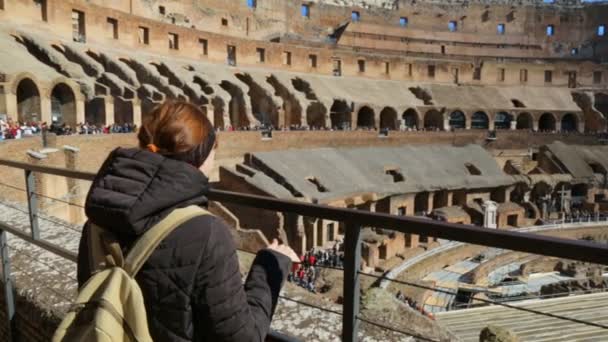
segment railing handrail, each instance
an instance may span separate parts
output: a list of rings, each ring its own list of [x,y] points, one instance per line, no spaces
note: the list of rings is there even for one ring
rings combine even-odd
[[[213,201],[225,202],[268,210],[349,223],[363,227],[367,226],[393,230],[405,233],[431,236],[443,239],[517,251],[608,265],[608,246],[586,241],[573,240],[505,230],[491,229],[467,225],[442,222],[424,218],[401,216],[335,207],[311,203],[211,189],[206,196]],[[0,165],[16,168],[32,172],[38,172],[71,178],[91,181],[95,178],[95,173],[70,170],[61,168],[37,165],[21,162],[0,159]]]

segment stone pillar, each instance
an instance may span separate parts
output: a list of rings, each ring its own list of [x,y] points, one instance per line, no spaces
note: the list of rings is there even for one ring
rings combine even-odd
[[[285,110],[283,108],[279,108],[281,109],[278,109],[278,127],[275,127],[275,129],[277,129],[285,126],[286,118],[285,119],[286,114]]]
[[[428,196],[427,212],[432,212],[434,208],[434,197],[435,193],[431,192],[430,192]]]
[[[18,113],[17,96],[9,91],[8,91],[4,94],[0,94],[4,96],[5,98],[6,110],[7,117],[15,121],[19,120],[18,119]]]
[[[141,102],[139,99],[135,99],[132,101],[133,111],[133,122],[138,128],[141,127],[142,121],[142,113]]]
[[[115,115],[114,102],[114,98],[111,96],[106,96],[102,99],[104,99],[105,115],[105,126],[109,126],[115,123]]]
[[[533,131],[537,132],[539,128],[539,123],[538,119],[534,118],[534,116],[532,116],[532,123]]]
[[[47,154],[37,152],[30,150],[27,151],[28,162],[34,165],[41,166],[45,166],[46,164]],[[45,175],[42,173],[34,172],[34,182],[35,192],[42,194],[46,194],[46,190],[44,184],[44,179]],[[45,208],[45,202],[42,198],[38,198],[37,203],[38,210],[43,211]]]
[[[52,122],[52,114],[51,110],[52,110],[50,98],[41,95],[40,97],[41,105],[41,121],[46,123],[50,126]]]
[[[513,115],[513,119],[510,123],[510,130],[516,130],[517,126],[517,120],[515,115]]]
[[[561,120],[558,118],[556,118],[555,125],[555,131],[557,132],[561,132]]]
[[[448,207],[453,206],[453,192],[449,191],[447,193],[447,204],[446,204]]]
[[[77,99],[75,103],[76,107],[76,124],[85,122],[85,104],[84,100],[80,99],[80,100]]]
[[[490,131],[495,130],[495,121],[491,118],[489,118],[488,124],[488,128]]]
[[[578,120],[577,125],[577,129],[579,133],[584,133],[585,131],[585,120]]]
[[[446,131],[449,131],[450,129],[449,117],[444,115],[443,125],[443,129]]]
[[[492,201],[486,201],[484,204],[484,227],[489,228],[496,229],[497,227],[497,203]]]

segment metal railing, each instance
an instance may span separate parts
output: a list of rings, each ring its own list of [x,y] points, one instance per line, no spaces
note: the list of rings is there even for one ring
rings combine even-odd
[[[431,236],[443,239],[485,246],[608,265],[608,246],[586,241],[573,240],[513,231],[490,229],[467,225],[454,224],[414,217],[395,216],[387,214],[362,211],[267,197],[211,189],[207,196],[212,201],[235,204],[261,209],[331,220],[345,223],[344,236],[344,267],[342,325],[342,339],[349,342],[356,341],[359,323],[363,322],[387,329],[391,328],[363,317],[359,315],[360,291],[360,275],[376,277],[381,280],[385,278],[361,272],[361,231],[363,227],[373,227],[392,230],[404,233]],[[0,159],[0,165],[24,170],[31,231],[29,234],[0,221],[0,253],[3,269],[2,279],[4,283],[7,315],[10,325],[14,317],[15,311],[10,273],[10,261],[6,236],[7,232],[39,247],[72,261],[77,261],[75,253],[40,239],[36,199],[42,196],[36,192],[33,173],[36,172],[81,180],[92,181],[96,175],[91,173],[37,165]],[[290,340],[286,336],[272,332],[270,340]]]

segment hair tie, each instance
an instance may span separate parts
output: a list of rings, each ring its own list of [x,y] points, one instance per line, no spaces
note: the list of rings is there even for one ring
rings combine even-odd
[[[150,152],[156,153],[160,150],[159,149],[155,144],[149,144],[148,143],[147,148]]]

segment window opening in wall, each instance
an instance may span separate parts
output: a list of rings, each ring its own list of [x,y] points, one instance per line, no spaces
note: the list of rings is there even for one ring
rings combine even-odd
[[[283,64],[286,65],[291,66],[292,62],[292,53],[289,51],[284,51],[283,54]]]
[[[72,25],[73,37],[73,41],[82,43],[86,42],[85,21],[85,13],[77,10],[72,10]]]
[[[318,192],[324,193],[325,192],[329,192],[329,191],[326,187],[321,184],[319,180],[315,177],[306,177],[306,180],[312,184],[316,187]]]
[[[441,47],[441,54],[445,54],[446,52],[445,51],[445,47],[443,44]]]
[[[526,83],[528,80],[528,70],[526,69],[521,69],[520,72],[520,82],[522,83]]]
[[[265,61],[265,49],[261,48],[256,48],[257,60],[257,62],[262,63],[266,62]]]
[[[341,60],[339,59],[334,58],[333,60],[332,58],[333,70],[333,75],[336,76],[341,76]]]
[[[545,83],[551,83],[552,81],[552,72],[551,70],[547,70],[545,71],[545,75],[544,77]]]
[[[409,22],[408,18],[406,17],[401,17],[399,22],[401,27],[407,27],[407,26]]]
[[[553,36],[554,34],[554,25],[547,25],[546,30],[546,35],[549,36]]]
[[[390,74],[390,64],[389,62],[385,62],[384,64],[385,74],[388,75]]]
[[[141,26],[138,29],[138,42],[141,44],[149,45],[149,28]]]
[[[168,37],[169,49],[175,50],[179,50],[179,37],[177,34],[173,33],[168,33]]]
[[[428,77],[431,78],[435,78],[435,65],[428,65],[427,74],[428,72]]]
[[[227,64],[231,66],[236,66],[237,62],[236,55],[236,46],[232,45],[227,45]]]
[[[470,163],[466,163],[465,166],[469,174],[477,176],[482,175],[481,171],[474,165]]]
[[[572,48],[571,51],[571,55],[574,56],[578,55],[579,50],[577,49],[579,48]]]
[[[40,12],[40,16],[42,21],[46,21],[48,20],[47,5],[47,0],[34,0],[34,4],[39,8]]]
[[[500,82],[504,82],[505,80],[505,69],[503,68],[499,68],[498,71],[498,81]]]
[[[365,60],[359,60],[357,61],[358,65],[358,72],[360,73],[364,73],[365,71]]]
[[[407,65],[407,75],[408,77],[412,77],[413,73],[413,63],[412,65],[411,63]]]
[[[256,8],[257,6],[257,1],[255,0],[247,0],[247,6],[250,8]]]
[[[390,168],[389,166],[389,168],[385,168],[385,174],[388,175],[392,176],[393,180],[394,183],[403,182],[405,181],[405,178],[401,172],[402,171],[398,168],[394,167]]]
[[[312,54],[310,55],[309,56],[309,67],[313,68],[317,68],[317,55]]]
[[[505,33],[505,24],[498,24],[497,27],[497,33],[500,35],[504,35]]]
[[[456,32],[458,27],[456,21],[449,21],[448,25],[449,31],[454,32]]]
[[[4,10],[4,0],[0,0],[0,10]]]
[[[203,38],[199,39],[199,46],[200,44],[202,54],[206,56],[208,55],[208,40],[206,39],[201,39]]]
[[[221,21],[221,25],[224,26],[228,26],[228,20],[226,18],[222,18]]]
[[[597,29],[597,35],[600,36],[605,36],[606,32],[606,26],[604,25],[599,25]]]
[[[355,22],[359,22],[360,20],[360,12],[356,11],[352,11],[351,16],[351,21]]]
[[[402,216],[406,216],[407,211],[407,207],[399,207],[397,210],[397,215]]]
[[[481,67],[475,67],[474,69],[473,76],[473,80],[481,80]]]
[[[166,10],[165,6],[159,6],[158,8],[159,12],[161,15],[165,15],[166,14]]]
[[[594,71],[593,74],[593,83],[596,84],[600,84],[602,81],[602,71]]]
[[[571,88],[576,88],[577,84],[577,72],[575,71],[568,71],[568,87]]]
[[[118,25],[118,20],[114,18],[108,17],[107,20],[107,27],[108,33],[110,38],[114,39],[118,39],[119,38]]]
[[[301,7],[301,16],[306,18],[310,18],[310,5],[306,4],[302,4]]]

